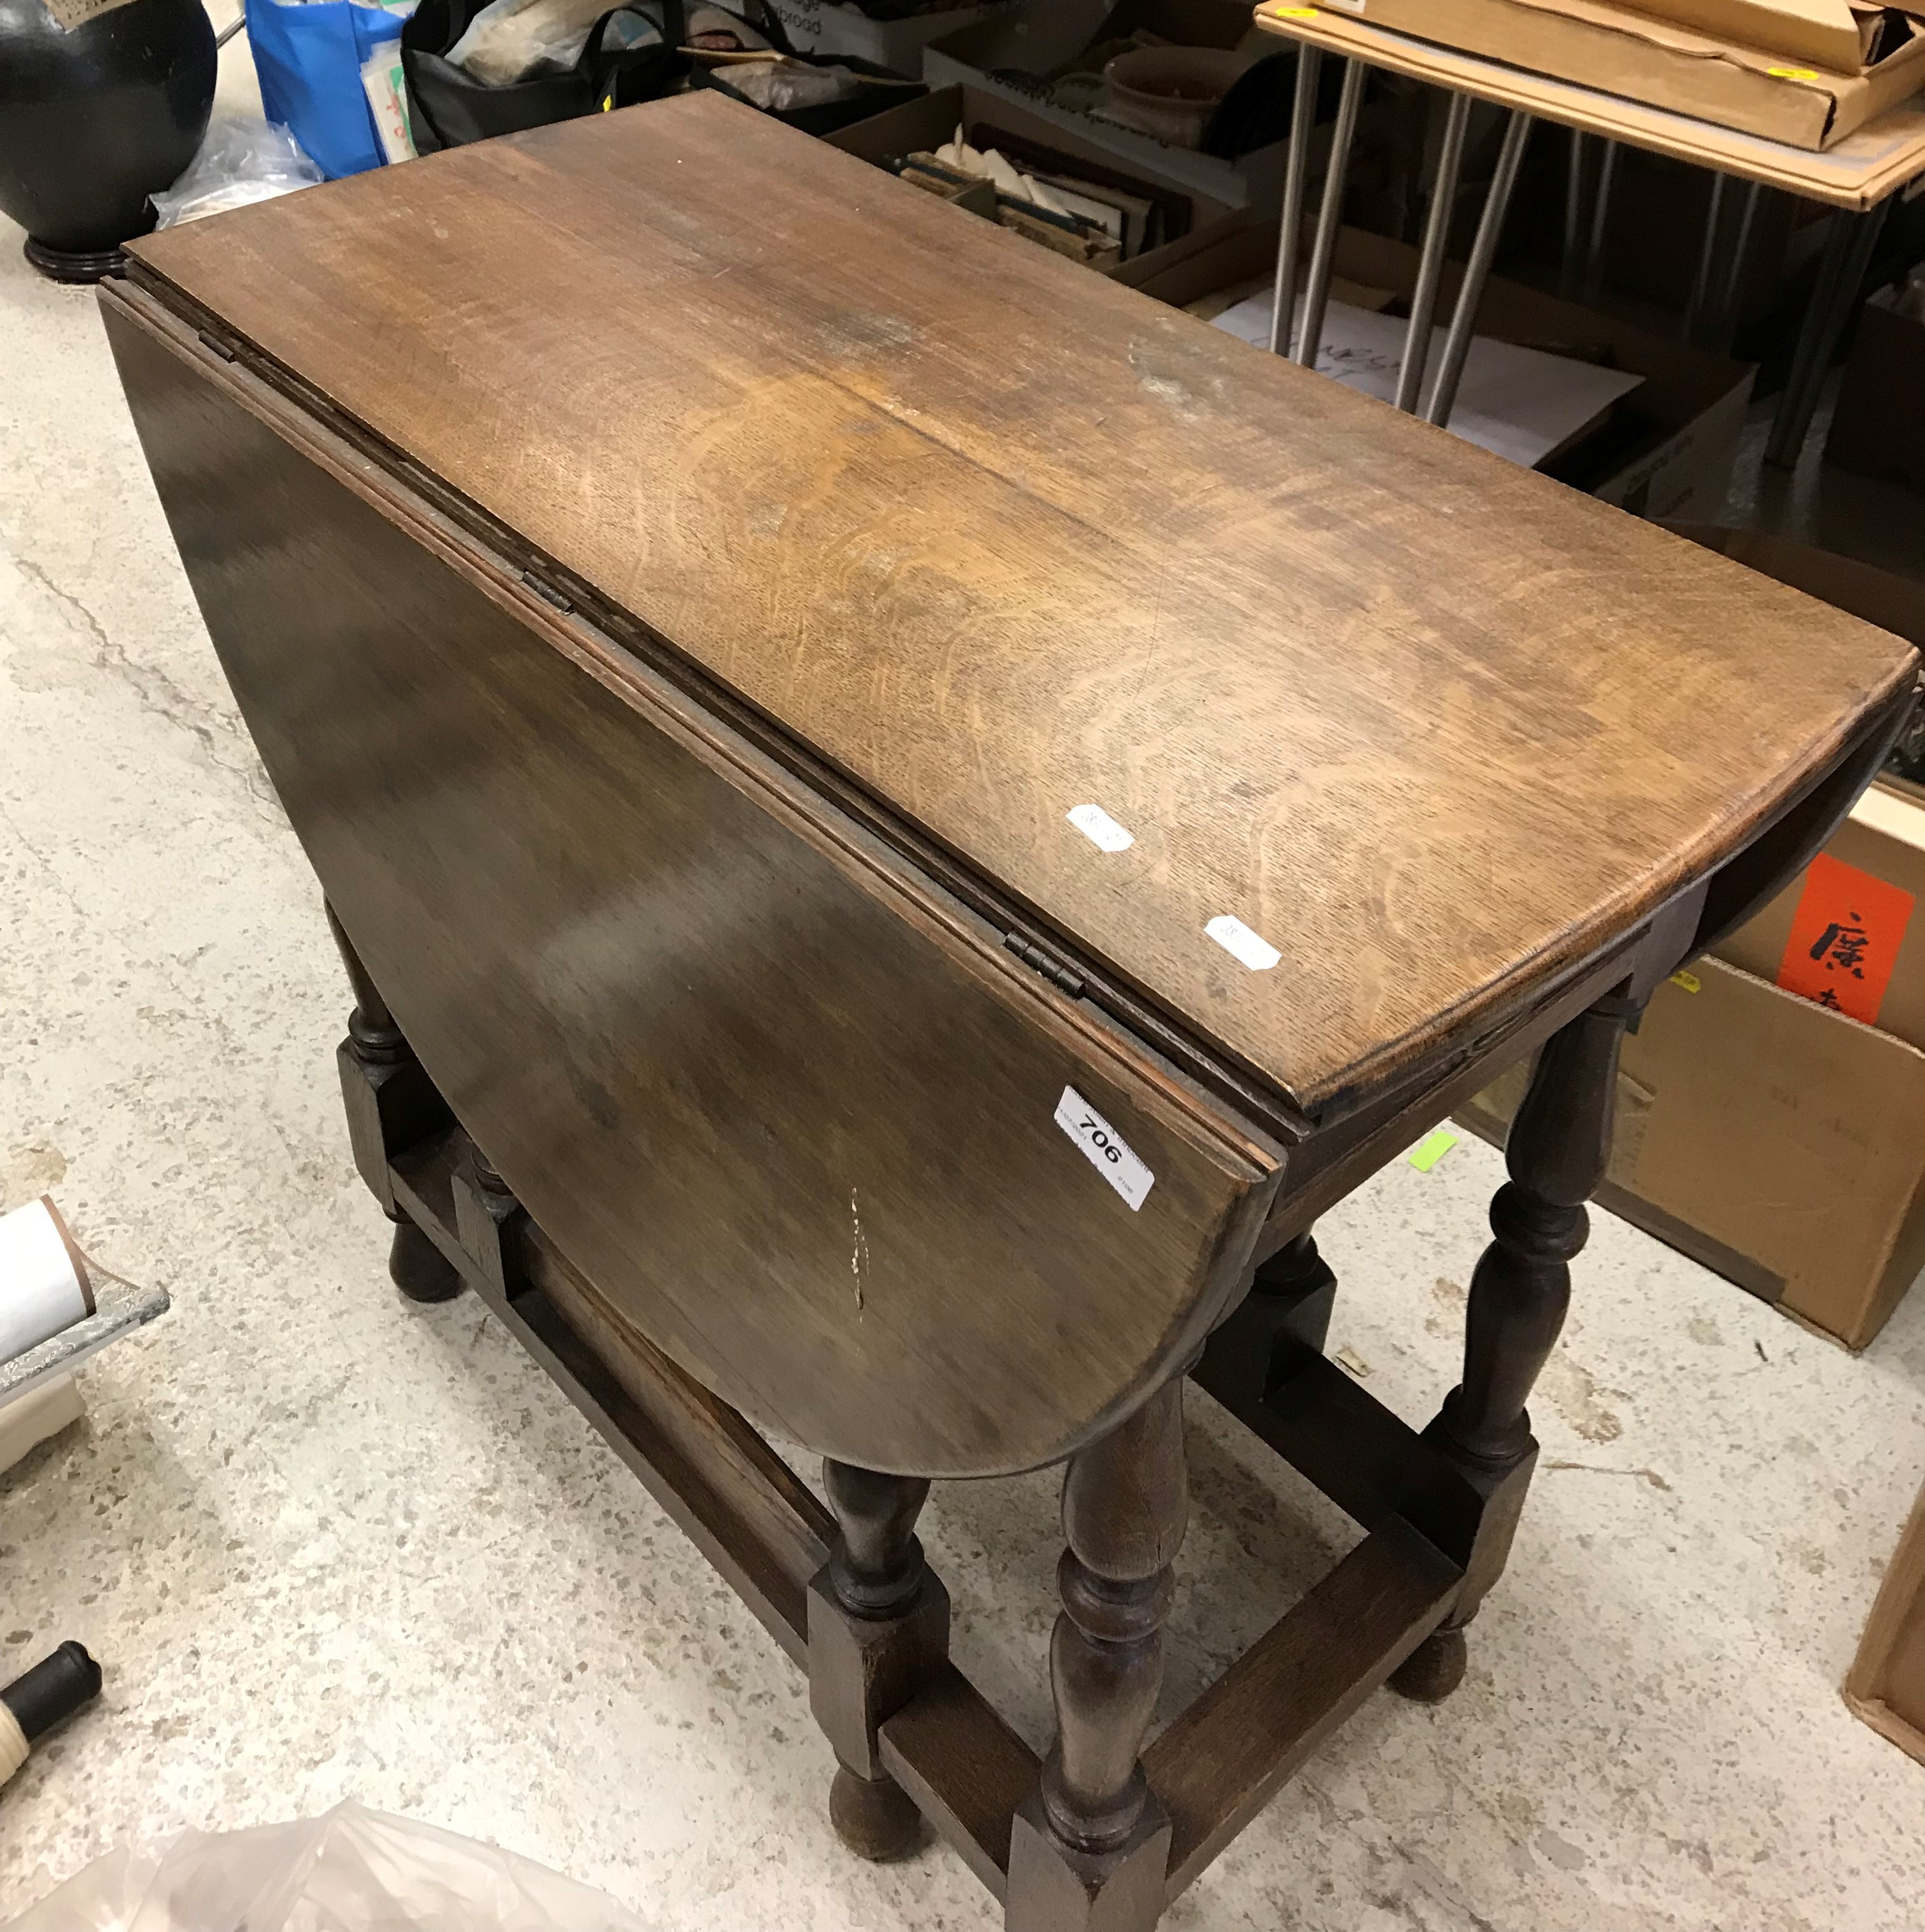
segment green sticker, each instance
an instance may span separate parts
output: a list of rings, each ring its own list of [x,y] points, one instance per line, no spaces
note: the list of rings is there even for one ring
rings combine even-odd
[[[1459,1136],[1442,1128],[1433,1131],[1412,1150],[1408,1157],[1410,1164],[1422,1172],[1429,1172],[1450,1148],[1457,1144]]]

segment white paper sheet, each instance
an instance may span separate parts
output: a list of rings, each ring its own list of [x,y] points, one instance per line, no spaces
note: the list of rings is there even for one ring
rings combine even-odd
[[[1642,382],[1642,376],[1478,336],[1472,340],[1450,427],[1452,433],[1525,466],[1531,466]],[[1333,300],[1328,303],[1316,366],[1320,372],[1387,402],[1394,400],[1407,322]],[[1267,347],[1271,298],[1264,292],[1240,302],[1216,318],[1216,326],[1259,347]],[[1435,327],[1426,378],[1426,394],[1441,359],[1445,328]]]

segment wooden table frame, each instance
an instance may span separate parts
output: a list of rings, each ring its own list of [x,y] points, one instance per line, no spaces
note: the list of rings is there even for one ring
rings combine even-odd
[[[1830,203],[1841,212],[1827,242],[1767,446],[1768,462],[1792,466],[1804,448],[1829,366],[1894,200],[1925,172],[1925,116],[1915,105],[1884,117],[1830,154],[1810,154],[1588,88],[1536,75],[1312,8],[1258,8],[1257,24],[1300,47],[1269,346],[1314,368],[1328,292],[1352,142],[1368,68],[1378,65],[1444,88],[1450,98],[1396,394],[1396,407],[1447,427],[1531,123],[1548,118],[1573,130],[1572,191],[1567,199],[1565,293],[1573,293],[1582,258],[1585,298],[1594,300],[1597,264],[1616,143],[1624,142],[1712,169],[1714,184],[1702,259],[1687,310],[1687,333],[1731,302],[1763,187],[1776,186]],[[1424,390],[1435,316],[1472,101],[1507,107],[1509,118],[1433,380]],[[1305,289],[1303,318],[1292,346],[1298,242],[1302,230],[1318,73],[1325,51],[1345,58],[1343,82]],[[1582,248],[1580,183],[1585,140],[1594,134],[1604,141],[1585,250]],[[1727,260],[1717,261],[1730,224],[1724,208],[1726,176],[1749,182]],[[1888,142],[1879,133],[1890,123],[1899,133]]]
[[[1146,1932],[1325,1738],[1382,1683],[1424,1701],[1447,1696],[1464,1674],[1466,1626],[1504,1569],[1537,1456],[1525,1404],[1561,1328],[1590,1196],[1606,1166],[1620,1043],[1655,986],[1802,866],[1876,770],[1910,701],[1885,709],[1820,780],[1741,853],[1497,1034],[1316,1142],[1259,1240],[1249,1292],[1214,1332],[1187,1376],[1362,1526],[1364,1540],[1145,1748],[1186,1504],[1180,1374],[1065,1468],[1063,1612],[1051,1648],[1059,1740],[1041,1762],[948,1658],[949,1599],[913,1534],[929,1482],[825,1463],[826,1508],[746,1421],[638,1336],[522,1209],[442,1100],[330,912],[356,1000],[337,1059],[356,1166],[395,1228],[391,1273],[406,1294],[435,1301],[470,1286],[638,1477],[809,1679],[811,1707],[837,1757],[830,1816],[850,1849],[874,1859],[901,1856],[932,1825],[1003,1904],[1011,1932]],[[1312,1221],[1507,1064],[1535,1050],[1537,1064],[1507,1148],[1510,1179],[1492,1205],[1492,1240],[1472,1276],[1463,1380],[1423,1432],[1411,1430],[1322,1354],[1336,1282],[1310,1234]]]
[[[396,1228],[391,1271],[419,1299],[473,1287],[589,1416],[797,1663],[835,1761],[831,1820],[862,1856],[894,1856],[934,1823],[1002,1900],[1013,1932],[1144,1932],[1335,1725],[1379,1683],[1440,1696],[1462,1675],[1468,1624],[1503,1569],[1536,1455],[1525,1405],[1558,1330],[1606,1149],[1621,1039],[1662,978],[1780,887],[1845,814],[1911,704],[1910,648],[1543,479],[1389,418],[732,104],[700,96],[477,146],[141,244],[102,311],[164,507],[229,683],[334,914],[355,997],[340,1066],[356,1165]],[[1322,1358],[1333,1282],[1313,1223],[1511,1062],[1537,1055],[1470,1293],[1463,1378],[1426,1430],[1409,1430]],[[1359,1521],[1363,1541],[1159,1736],[1149,1738],[1187,1505],[1181,1405],[1193,1379]],[[1061,1466],[1065,1541],[1050,1660],[1057,1736],[1039,1761],[952,1664],[947,1597],[914,1535],[931,1482]],[[987,394],[971,358],[1004,357],[955,294],[982,282],[1056,374]],[[1104,874],[1070,844],[1077,799],[1128,801],[1137,870]],[[1270,959],[1243,980],[1214,957],[1226,904],[1255,912]],[[848,566],[909,501],[922,506],[914,569]],[[823,1455],[824,1504],[775,1456],[749,1420]],[[688,494],[721,427],[735,456],[720,487]],[[607,344],[620,380],[577,380],[589,340]],[[1427,527],[1411,514],[1417,481],[1450,500]],[[750,538],[778,549],[747,571],[718,568]],[[628,340],[652,343],[650,381],[629,386]],[[484,277],[513,260],[520,278],[492,312]],[[1110,1177],[1127,1148],[1157,1192]]]

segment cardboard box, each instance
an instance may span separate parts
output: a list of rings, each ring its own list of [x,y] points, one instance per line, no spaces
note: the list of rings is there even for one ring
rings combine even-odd
[[[1132,174],[1114,152],[1080,132],[1068,132],[1005,94],[970,86],[946,86],[825,137],[829,144],[879,165],[907,153],[934,149],[952,139],[959,125],[972,145],[999,146],[1021,167],[1024,152],[1031,148],[1054,150],[1103,172]],[[1253,230],[1250,215],[1198,192],[1170,188],[1167,192],[1188,212],[1185,232],[1102,272],[1126,285],[1151,289],[1189,286],[1178,273],[1189,264],[1190,280],[1221,275],[1224,264],[1241,262],[1252,248],[1274,250],[1275,227]]]
[[[920,76],[925,47],[931,41],[985,20],[1000,10],[1004,0],[913,14],[887,20],[874,19],[847,0],[769,0],[796,50],[856,58],[913,78]]]
[[[1915,1759],[1925,1763],[1925,1492],[1921,1492],[1884,1577],[1844,1687],[1845,1701],[1855,1714]]]
[[[1605,446],[1584,445],[1542,466],[1547,472],[1638,515],[1712,518],[1721,513],[1755,374],[1753,366],[1639,329],[1633,325],[1495,277],[1488,284],[1477,321],[1480,332],[1509,341],[1553,349],[1563,345],[1608,347],[1619,366],[1644,376],[1644,384],[1618,407],[1625,432]],[[1389,288],[1406,298],[1414,288],[1420,254],[1411,246],[1347,228],[1341,234],[1335,262],[1336,273],[1360,284]],[[1438,320],[1447,318],[1461,274],[1454,264],[1446,271]]]
[[[1915,910],[1925,894],[1925,808],[1894,791],[1876,784],[1861,799],[1812,868],[1717,949],[1721,957],[1759,977],[1810,997],[1826,997],[1845,1012],[1915,1047],[1925,1049],[1925,915]]]
[[[1594,0],[1339,0],[1342,12],[1362,16],[1372,24],[1802,148],[1822,151],[1925,86],[1925,34],[1912,38],[1869,70],[1841,72],[1787,64],[1780,55],[1713,38],[1699,32]]]
[[[1143,29],[1176,44],[1231,49],[1262,39],[1253,50],[1264,56],[1279,50],[1254,28],[1248,0],[1020,0],[996,17],[931,43],[925,52],[922,75],[932,88],[955,84],[973,86],[1029,109],[1058,129],[1098,142],[1131,171],[1204,194],[1227,206],[1273,215],[1281,204],[1285,145],[1282,140],[1231,161],[1163,144],[1145,135],[1055,106],[998,77],[999,70],[1039,76],[1052,72],[1097,43]]]
[[[1624,1050],[1618,1088],[1617,1142],[1598,1203],[1850,1348],[1862,1348],[1877,1333],[1925,1261],[1925,1052],[1711,957],[1659,989]],[[1498,1142],[1522,1096],[1528,1070],[1519,1066],[1460,1110],[1458,1118],[1473,1130]]]
[[[1825,452],[1826,460],[1860,473],[1925,490],[1925,322],[1899,311],[1897,289],[1887,289],[1870,297],[1862,312],[1840,391]]]
[[[1635,9],[1741,45],[1766,50],[1833,71],[1849,74],[1869,68],[1892,51],[1894,40],[1909,37],[1911,8],[1865,4],[1864,0],[1634,0]]]

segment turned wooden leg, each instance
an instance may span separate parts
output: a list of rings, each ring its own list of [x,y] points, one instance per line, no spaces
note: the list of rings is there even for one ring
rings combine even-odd
[[[913,1526],[931,1486],[927,1479],[886,1475],[826,1459],[823,1481],[839,1532],[828,1562],[811,1584],[808,1604],[808,1662],[811,1708],[839,1760],[829,1802],[831,1822],[844,1843],[859,1856],[877,1862],[904,1856],[922,1841],[923,1822],[913,1802],[882,1767],[878,1743],[879,1727],[907,1703],[947,1658],[949,1605],[946,1592],[927,1565]]]
[[[1063,1518],[1068,1546],[1057,1573],[1063,1608],[1051,1635],[1051,1673],[1059,1729],[1036,1792],[1015,1815],[1005,1922],[1010,1932],[1150,1932],[1161,1916],[1170,1842],[1170,1820],[1144,1780],[1139,1756],[1162,1679],[1162,1632],[1173,1589],[1173,1564],[1186,1526],[1187,1501],[1179,1376],[1117,1430],[1071,1460],[1063,1485]]]
[[[408,1299],[420,1303],[437,1303],[452,1299],[461,1293],[465,1285],[457,1270],[443,1256],[432,1240],[404,1213],[396,1214],[388,1267],[391,1281]]]
[[[1418,1648],[1390,1680],[1393,1688],[1420,1701],[1438,1701],[1462,1681],[1468,1655],[1463,1630],[1504,1570],[1537,1453],[1525,1405],[1564,1322],[1570,1297],[1570,1261],[1583,1248],[1589,1229],[1585,1203],[1602,1179],[1609,1160],[1618,1060],[1625,1028],[1636,1006],[1622,992],[1603,998],[1554,1035],[1544,1047],[1505,1144],[1510,1182],[1495,1195],[1489,1214],[1495,1238],[1477,1264],[1468,1294],[1464,1378],[1425,1433],[1458,1465],[1486,1499],[1460,1598],[1445,1624]]]
[[[351,984],[355,1001],[337,1059],[356,1166],[395,1228],[388,1266],[391,1279],[406,1296],[421,1302],[444,1301],[461,1292],[460,1275],[400,1206],[393,1192],[390,1164],[393,1155],[447,1124],[450,1114],[373,982],[331,905],[327,917]]]

